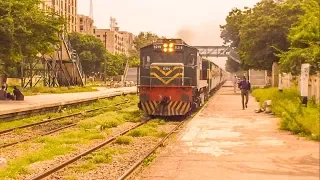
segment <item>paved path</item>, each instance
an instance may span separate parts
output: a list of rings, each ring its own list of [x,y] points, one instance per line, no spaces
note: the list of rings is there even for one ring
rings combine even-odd
[[[86,100],[93,99],[99,97],[103,98],[104,97],[121,92],[127,93],[132,92],[136,92],[136,87],[124,87],[122,88],[113,88],[109,89],[103,88],[99,88],[99,91],[93,92],[68,93],[62,94],[47,94],[31,96],[26,96],[24,101],[0,101],[0,115],[9,113],[13,112],[22,111],[28,110],[36,108],[45,107],[62,104],[67,104],[72,102],[76,102]]]
[[[305,140],[298,140],[296,136],[292,135],[288,132],[282,132],[277,129],[278,119],[266,114],[257,114],[253,112],[258,105],[251,96],[248,109],[242,110],[240,94],[234,94],[231,87],[223,87],[208,103],[207,105],[194,119],[190,121],[178,136],[178,140],[167,147],[160,154],[152,165],[151,165],[136,179],[155,180],[319,180],[319,143]]]

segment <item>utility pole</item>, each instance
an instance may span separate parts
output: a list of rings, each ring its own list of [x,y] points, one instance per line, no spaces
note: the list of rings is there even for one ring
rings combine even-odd
[[[105,57],[104,64],[104,74],[105,86],[106,84],[106,61],[107,57]],[[104,38],[105,42],[105,48],[107,51],[107,32],[105,32],[104,36],[105,40]]]

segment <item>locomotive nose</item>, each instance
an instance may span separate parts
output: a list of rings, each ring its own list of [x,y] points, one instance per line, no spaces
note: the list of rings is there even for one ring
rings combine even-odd
[[[171,96],[165,96],[163,97],[162,98],[161,103],[164,104],[168,104],[171,99]]]

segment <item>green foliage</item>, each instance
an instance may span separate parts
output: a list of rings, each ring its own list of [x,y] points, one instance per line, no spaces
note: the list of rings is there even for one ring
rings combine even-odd
[[[225,43],[231,43],[231,46],[236,48],[241,58],[241,69],[250,69],[271,70],[273,62],[278,62],[279,58],[275,53],[288,51],[290,45],[287,39],[291,26],[297,22],[299,15],[303,14],[303,11],[301,7],[301,0],[285,0],[277,2],[270,0],[263,0],[257,3],[252,9],[245,8],[245,10],[234,9],[230,12],[228,17],[226,18],[227,24],[221,27],[222,31],[221,36],[224,39]]]
[[[141,48],[146,46],[155,41],[160,38],[159,37],[159,36],[150,32],[140,32],[138,36],[135,37],[134,42],[134,50],[131,50],[130,52],[131,56],[136,57],[134,58],[139,59],[140,57],[140,50]]]
[[[133,138],[129,136],[121,136],[116,139],[116,143],[121,144],[126,144],[126,145],[134,143],[133,142]]]
[[[151,164],[156,157],[156,156],[157,155],[153,154],[147,158],[143,160],[143,166],[145,166],[145,167]]]
[[[102,62],[103,63],[106,57],[106,50],[102,41],[94,36],[92,35],[84,35],[80,33],[71,33],[69,36],[70,41],[72,46],[77,52],[81,61],[83,67],[84,73],[89,74],[93,72],[102,72],[103,70]]]
[[[106,56],[107,60],[106,61],[106,68],[107,76],[111,76],[122,75],[124,72],[125,66],[128,59],[128,57],[126,55],[122,54],[115,54],[107,53]]]
[[[295,134],[297,134],[310,137],[315,140],[320,140],[319,133],[319,126],[320,106],[315,104],[311,100],[307,107],[302,107],[300,97],[297,88],[285,89],[281,92],[276,88],[270,88],[268,89],[258,89],[254,90],[252,94],[254,95],[261,105],[265,100],[272,100],[272,110],[275,114],[277,116],[281,118],[280,129],[292,131]]]
[[[75,128],[71,129],[67,129],[62,132],[56,136],[46,136],[40,137],[35,140],[30,147],[29,151],[25,147],[21,147],[21,151],[25,151],[24,152],[23,156],[17,158],[10,161],[7,168],[0,170],[0,179],[13,178],[20,174],[24,174],[29,173],[27,168],[30,164],[41,161],[53,159],[55,156],[68,154],[76,150],[79,144],[88,144],[97,139],[102,139],[106,138],[107,133],[96,128],[97,125],[107,124],[115,119],[119,121],[119,125],[131,119],[124,119],[124,117],[129,117],[124,115],[126,111],[120,112],[116,112],[115,109],[104,109],[104,113],[94,117],[82,120]],[[93,163],[82,167],[83,170],[95,168],[94,164],[105,163],[111,162],[113,154],[119,152],[117,151],[105,149],[94,154],[90,158],[89,162]],[[126,108],[131,109],[137,102],[123,104],[122,108]],[[123,97],[118,97],[111,101],[110,105],[114,105],[118,101],[123,101]],[[38,148],[34,148],[36,143],[42,145]],[[112,122],[111,127],[115,126]]]
[[[282,71],[287,72],[291,72],[294,74],[300,73],[301,67],[300,69],[302,63],[310,63],[312,71],[310,72],[319,71],[320,69],[320,23],[319,25],[320,17],[320,13],[319,9],[320,9],[319,3],[315,0],[302,0],[302,9],[304,10],[304,14],[299,17],[299,22],[294,26],[290,29],[290,32],[288,38],[291,44],[290,50],[277,55],[280,57],[280,63]]]
[[[238,62],[236,62],[230,58],[228,57],[227,61],[226,62],[226,66],[225,64],[226,71],[231,72],[231,73],[238,72],[240,70],[240,66]]]
[[[231,47],[237,48],[239,47],[240,37],[240,33],[241,25],[243,24],[247,14],[248,14],[252,11],[250,9],[245,11],[241,11],[240,9],[234,8],[229,14],[226,18],[227,25],[220,26],[221,30],[221,37],[224,41],[225,44],[230,44]]]
[[[97,89],[93,89],[93,88],[89,86],[79,87],[81,86],[77,86],[73,87],[59,87],[55,88],[47,87],[37,87],[22,89],[22,93],[26,96],[28,96],[40,94],[51,93],[55,94],[70,93],[84,92],[88,92],[97,91]]]
[[[163,122],[161,121],[158,122],[154,120],[149,122],[148,123],[133,130],[128,133],[129,136],[136,137],[152,136],[157,137],[163,137],[167,135],[168,134],[162,131],[159,132],[157,129],[157,128],[160,122],[161,123]]]
[[[297,20],[298,15],[302,13],[300,3],[294,3],[289,0],[283,3],[276,3],[271,0],[264,0],[259,3],[253,8],[252,13],[247,16],[246,20],[241,29],[239,53],[241,57],[242,62],[241,64],[244,69],[250,69],[248,68],[271,70],[273,62],[278,62],[279,58],[274,54],[280,50],[283,51],[287,51],[289,47],[289,44],[287,40],[287,36],[290,28]]]
[[[34,61],[39,53],[44,54],[49,54],[54,52],[54,45],[56,45],[60,42],[59,33],[61,32],[64,21],[61,17],[55,15],[53,11],[46,12],[40,9],[39,4],[43,1],[39,0],[7,0],[5,1],[0,1],[0,60],[4,65],[3,71],[10,72],[10,68],[18,67],[22,55],[29,62]]]

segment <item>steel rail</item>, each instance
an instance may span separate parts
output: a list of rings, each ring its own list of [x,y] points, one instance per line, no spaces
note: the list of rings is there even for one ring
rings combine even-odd
[[[153,148],[147,153],[146,153],[144,157],[143,157],[137,162],[133,165],[132,165],[130,169],[126,171],[123,175],[118,178],[118,180],[123,180],[131,176],[134,171],[140,166],[142,162],[146,159],[152,154],[161,146],[162,146],[167,139],[180,127],[186,122],[196,116],[198,112],[200,112],[203,107],[208,103],[206,102],[204,106],[200,109],[194,113],[193,113],[188,117],[184,120],[182,121],[173,129]]]
[[[24,142],[28,141],[37,137],[39,137],[49,135],[59,131],[65,129],[76,126],[78,124],[76,123],[72,123],[67,125],[53,130],[39,135],[39,136],[27,138],[10,143],[5,144],[1,145],[0,144],[0,149],[3,148],[8,147]],[[86,112],[90,112],[102,109],[109,107],[110,106],[105,106],[97,108],[96,108],[84,111]],[[122,103],[115,104],[115,106],[123,104],[128,102],[127,100],[126,102],[122,102]],[[77,115],[79,114],[82,114],[82,112],[78,113],[73,113]],[[30,127],[29,125],[28,127]]]
[[[134,129],[148,122],[149,119],[146,120],[122,132],[117,135],[112,137],[96,146],[82,153],[81,153],[74,157],[52,168],[46,171],[31,178],[31,180],[38,180],[46,177],[54,173],[68,165],[73,163],[78,160],[82,157],[87,155],[109,144],[113,142],[118,137],[125,134]]]
[[[18,129],[22,129],[35,126],[38,125],[44,124],[50,122],[60,120],[66,118],[75,116],[83,114],[83,113],[95,111],[106,108],[111,107],[109,106],[104,106],[102,107],[96,108],[75,113],[67,115],[54,118],[50,119],[43,119],[43,121],[38,122],[25,125],[13,128],[8,129],[1,131],[0,130],[0,135],[3,134],[10,132],[11,132]],[[120,105],[128,102],[126,100],[126,102],[115,104],[115,106]]]
[[[53,130],[39,135],[39,136],[27,138],[17,141],[14,142],[1,145],[0,144],[0,149],[3,148],[9,147],[20,143],[28,141],[32,139],[36,139],[34,138],[39,137],[49,135],[59,131],[65,129],[72,127],[73,127],[77,124],[73,123],[68,125],[67,125]]]
[[[120,177],[119,176],[118,180],[123,180],[130,176],[140,165],[143,161],[156,151],[160,146],[162,146],[167,139],[180,127],[182,126],[185,121],[181,121],[178,125],[167,134],[160,142],[147,153],[137,162],[127,171]]]

